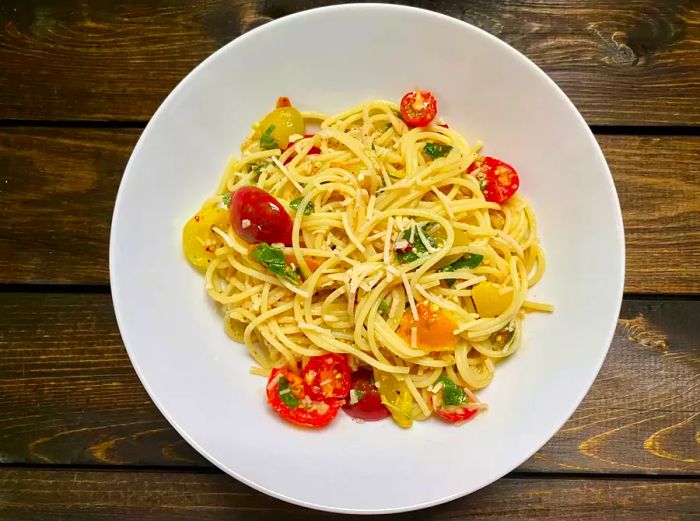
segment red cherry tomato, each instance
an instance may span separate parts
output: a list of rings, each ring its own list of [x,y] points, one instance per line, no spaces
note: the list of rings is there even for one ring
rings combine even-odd
[[[373,374],[371,370],[362,368],[351,374],[351,381],[350,400],[353,401],[353,391],[358,402],[353,404],[347,403],[342,408],[349,416],[366,421],[377,421],[389,417],[390,413],[381,400],[380,394],[374,383]]]
[[[435,98],[431,92],[427,91],[416,90],[406,93],[400,102],[400,110],[403,120],[409,125],[414,127],[425,126],[429,124],[435,117],[437,113],[437,103]]]
[[[306,391],[311,398],[318,400],[339,399],[343,399],[347,396],[350,389],[350,371],[346,357],[338,354],[328,354],[311,358],[302,372],[302,376]]]
[[[287,246],[292,246],[292,233],[293,221],[281,204],[271,195],[265,191],[253,186],[248,186],[237,189],[233,194],[230,203],[230,221],[237,235],[249,243],[255,243],[264,242],[269,244],[281,243]]]
[[[479,157],[469,167],[467,172],[473,175],[479,180],[485,199],[492,202],[500,203],[504,202],[515,194],[519,187],[519,178],[517,173],[513,167],[499,160],[492,157]]]
[[[286,369],[273,369],[266,387],[267,401],[277,413],[281,417],[289,422],[300,426],[314,428],[323,427],[327,425],[335,418],[342,403],[340,400],[314,401],[305,392],[302,377]]]
[[[449,422],[456,423],[466,422],[472,418],[477,414],[478,410],[469,408],[464,405],[444,405],[440,396],[436,394],[432,396],[432,401],[433,409],[440,417]]]

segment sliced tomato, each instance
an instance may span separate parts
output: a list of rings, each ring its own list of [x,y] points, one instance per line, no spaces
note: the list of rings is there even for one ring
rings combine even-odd
[[[428,125],[435,117],[437,113],[437,103],[435,98],[431,92],[427,91],[415,90],[405,94],[400,103],[400,111],[402,118],[409,126],[418,127]]]
[[[318,400],[339,399],[343,399],[347,397],[350,389],[350,371],[346,356],[336,354],[328,354],[311,358],[302,372],[302,376],[306,391],[311,398]]]
[[[440,417],[449,422],[457,423],[464,422],[472,418],[478,413],[478,409],[469,407],[469,398],[472,394],[456,384],[449,377],[442,375],[438,381],[442,383],[442,389],[431,396],[431,404],[433,409]]]
[[[253,186],[247,186],[239,188],[232,194],[229,213],[230,221],[237,235],[249,243],[255,243],[264,242],[269,244],[280,243],[288,246],[292,246],[292,235],[293,221],[282,205],[278,200],[265,191]]]
[[[427,351],[453,351],[457,343],[457,337],[453,334],[458,324],[436,305],[428,301],[423,301],[417,305],[418,321],[415,320],[410,309],[406,311],[397,329],[396,333],[409,344],[411,343],[412,329],[416,327],[416,346]]]
[[[317,401],[311,399],[305,391],[302,377],[287,369],[273,369],[267,384],[266,393],[268,402],[280,417],[291,423],[304,427],[317,428],[326,426],[335,418],[343,402],[339,400]]]
[[[440,417],[449,422],[456,423],[466,422],[474,417],[477,413],[479,409],[471,409],[464,406],[452,406],[436,405],[433,402],[433,407],[435,411]],[[433,401],[437,398],[434,396]]]
[[[352,373],[349,400],[342,408],[349,416],[366,421],[375,421],[390,417],[390,411],[382,404],[381,396],[374,382],[373,373],[370,369],[364,368],[360,368],[359,370]]]
[[[304,260],[305,260],[309,269],[312,273],[318,269],[321,265],[325,259],[319,259],[315,257],[304,256]],[[296,257],[293,253],[285,253],[285,260],[289,265],[298,263]]]
[[[321,154],[321,149],[316,146],[312,146],[307,154],[308,155]],[[285,165],[291,161],[296,155],[295,153],[289,156],[284,162]],[[290,142],[285,149],[285,151],[294,146],[294,143]],[[314,134],[305,134],[304,137],[305,138],[313,137]]]
[[[485,199],[492,202],[500,203],[504,202],[515,194],[519,187],[519,177],[514,168],[498,159],[486,156],[477,158],[468,168],[467,172],[476,177],[481,186]]]

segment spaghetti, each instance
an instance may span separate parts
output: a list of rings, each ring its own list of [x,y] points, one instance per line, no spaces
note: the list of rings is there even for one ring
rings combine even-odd
[[[505,171],[517,190],[517,173],[506,163],[478,156],[481,143],[469,144],[457,131],[435,121],[413,127],[403,108],[389,101],[369,101],[330,118],[316,113],[299,113],[304,127],[278,113],[297,111],[283,98],[275,111],[259,123],[241,148],[241,156],[229,160],[215,195],[206,200],[198,213],[185,227],[183,238],[186,253],[191,262],[205,270],[206,292],[222,308],[226,333],[233,339],[245,344],[256,365],[251,373],[269,376],[268,399],[276,409],[289,407],[289,421],[315,427],[314,421],[295,421],[294,410],[316,410],[316,416],[343,405],[350,411],[377,390],[381,403],[404,428],[437,412],[448,421],[464,421],[486,406],[471,393],[491,383],[497,361],[514,354],[520,344],[523,319],[528,311],[552,311],[551,306],[528,300],[528,291],[543,275],[546,261],[538,240],[535,214],[524,199],[512,193],[499,205]],[[307,391],[318,371],[307,371],[308,362],[335,353],[333,361],[370,381],[363,392],[353,383],[324,394]],[[288,214],[291,242],[253,239],[250,235],[272,232]],[[280,218],[266,226],[255,221],[277,202]],[[262,208],[243,218],[253,203],[246,198],[268,196]],[[305,134],[305,127],[317,124],[315,134]],[[328,369],[338,381],[344,373]]]

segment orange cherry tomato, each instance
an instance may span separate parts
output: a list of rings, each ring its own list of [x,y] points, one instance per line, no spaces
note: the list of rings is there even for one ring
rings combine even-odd
[[[323,261],[316,258],[317,257],[304,256],[304,260],[305,260],[309,269],[312,273],[316,271],[321,265]],[[297,263],[296,256],[292,253],[285,253],[285,259],[286,263],[290,265],[294,263],[295,264]]]
[[[486,200],[500,204],[504,202],[515,194],[519,187],[519,177],[514,168],[498,159],[491,157],[479,157],[468,167],[467,172],[476,177],[482,187],[482,191]]]
[[[398,327],[396,333],[404,339],[407,343],[411,343],[412,328],[416,326],[416,343],[418,347],[430,351],[449,351],[454,349],[457,343],[457,338],[452,332],[457,328],[457,324],[436,305],[427,301],[417,304],[418,320],[414,319],[410,309],[406,311]]]
[[[403,120],[410,126],[415,127],[426,126],[434,119],[437,113],[437,103],[435,98],[431,92],[427,91],[415,90],[405,94],[400,103],[400,112]]]

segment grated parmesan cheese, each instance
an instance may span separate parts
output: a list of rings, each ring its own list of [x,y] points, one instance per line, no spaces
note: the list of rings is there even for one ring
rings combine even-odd
[[[245,229],[251,226],[251,221],[248,219],[244,219],[241,221],[241,225],[243,229]]]
[[[416,305],[407,276],[405,272],[401,272],[401,277],[407,296],[411,310],[414,320],[418,321],[418,314]]]
[[[393,231],[393,221],[394,221],[393,217],[389,217],[387,225],[386,233],[384,239],[384,246],[383,257],[384,263],[388,266],[390,261],[389,252],[391,240],[391,236]]]

